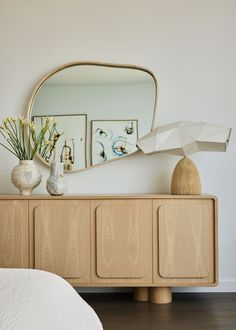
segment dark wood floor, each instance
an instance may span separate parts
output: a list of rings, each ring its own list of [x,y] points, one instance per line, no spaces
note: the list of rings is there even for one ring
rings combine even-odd
[[[132,298],[132,294],[128,293],[81,293],[81,296],[94,308],[100,319],[105,330],[197,330],[209,330],[214,329],[221,330],[236,330],[236,293],[177,293],[173,295],[173,300],[172,304],[162,305],[158,305],[147,303],[135,302]]]

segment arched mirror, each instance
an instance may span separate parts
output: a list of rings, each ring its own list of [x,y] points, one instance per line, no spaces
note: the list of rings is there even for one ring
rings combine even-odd
[[[66,65],[55,70],[42,79],[36,88],[30,101],[28,112],[28,118],[34,121],[36,127],[41,127],[48,116],[54,116],[57,124],[56,129],[59,138],[56,143],[54,151],[52,146],[41,160],[49,165],[53,160],[64,162],[65,171],[76,171],[128,156],[137,151],[136,140],[147,134],[152,129],[157,96],[157,83],[155,78],[149,70],[139,67],[99,63],[79,62]]]

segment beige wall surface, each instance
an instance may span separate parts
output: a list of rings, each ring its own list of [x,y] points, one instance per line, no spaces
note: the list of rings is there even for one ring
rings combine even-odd
[[[144,66],[153,71],[159,82],[159,92],[156,125],[161,125],[180,120],[193,120],[210,122],[236,128],[235,84],[236,70],[235,60],[236,56],[236,22],[235,18],[236,2],[232,0],[151,0],[50,0],[0,0],[0,119],[25,113],[32,90],[40,78],[56,67],[69,62],[86,60],[133,64]],[[139,153],[128,158],[83,172],[66,175],[69,194],[84,193],[157,193],[170,191],[170,179],[173,168],[178,159],[174,156],[162,155],[145,156]],[[192,157],[200,171],[203,191],[219,196],[220,286],[214,290],[236,291],[236,269],[235,256],[236,242],[235,238],[236,226],[234,204],[234,188],[236,184],[236,159],[235,136],[234,130],[227,153],[200,153]],[[0,193],[18,193],[10,181],[11,169],[17,164],[17,160],[1,147],[0,178]],[[46,194],[45,181],[49,174],[48,168],[39,164],[43,177],[43,182],[34,192]]]

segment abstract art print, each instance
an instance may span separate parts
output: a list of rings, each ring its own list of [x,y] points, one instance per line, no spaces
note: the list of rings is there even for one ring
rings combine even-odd
[[[92,143],[91,152],[91,161],[92,165],[100,164],[106,161],[117,159],[133,153],[138,150],[136,144],[138,137],[138,120],[93,120],[91,123],[91,145]]]
[[[52,161],[59,162],[64,162],[64,170],[70,171],[79,170],[87,167],[86,151],[87,135],[87,117],[85,114],[81,115],[54,115],[53,117],[56,122],[56,132],[58,132],[58,140],[56,141],[55,148],[52,146],[43,157],[47,163],[51,163]],[[41,127],[44,123],[47,117],[48,116],[35,116],[32,118],[36,127]]]

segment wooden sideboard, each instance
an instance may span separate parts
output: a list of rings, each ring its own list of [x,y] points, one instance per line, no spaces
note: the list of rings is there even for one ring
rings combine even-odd
[[[177,196],[173,195],[142,195],[68,196],[54,197],[47,195],[20,196],[2,195],[0,199],[0,267],[17,268],[35,268],[55,273],[63,277],[75,287],[134,287],[134,296],[136,300],[162,303],[171,302],[171,288],[179,286],[213,286],[217,284],[217,201],[215,197],[206,195]]]

